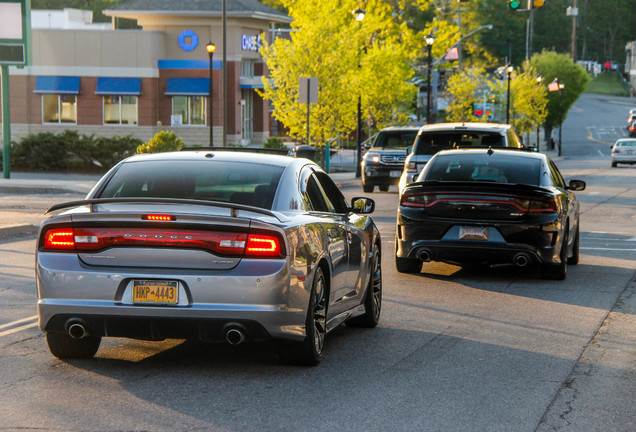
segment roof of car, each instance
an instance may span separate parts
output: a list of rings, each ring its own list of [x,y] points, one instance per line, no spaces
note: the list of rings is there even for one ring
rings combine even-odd
[[[274,165],[285,167],[293,164],[300,159],[291,157],[264,153],[260,153],[228,151],[208,149],[204,151],[183,151],[135,155],[126,159],[125,162],[132,162],[156,160],[208,160],[212,159],[222,161]]]
[[[490,151],[496,154],[504,152],[508,155],[538,159],[544,159],[547,157],[545,154],[534,151],[528,151],[527,149],[511,148],[463,148],[461,149],[452,149],[442,150],[438,152],[434,156],[458,154],[486,154]]]
[[[456,123],[440,123],[423,125],[420,129],[420,133],[424,132],[439,131],[452,131],[456,130],[459,131],[463,130],[480,131],[493,131],[504,132],[511,128],[512,126],[508,124],[490,123],[467,122],[463,123],[458,122]]]
[[[405,126],[392,126],[381,129],[380,132],[389,131],[413,131],[418,132],[421,127],[421,125],[407,125]]]

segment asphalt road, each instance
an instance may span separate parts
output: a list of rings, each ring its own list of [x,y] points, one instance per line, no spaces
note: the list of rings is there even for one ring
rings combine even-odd
[[[589,187],[578,195],[582,204],[581,263],[570,268],[566,282],[543,281],[534,268],[466,268],[427,262],[419,275],[397,274],[393,261],[396,191],[371,194],[378,204],[374,217],[383,235],[384,304],[378,329],[339,328],[328,336],[325,360],[316,368],[280,366],[274,349],[267,345],[243,345],[236,347],[175,341],[148,342],[106,338],[94,361],[60,361],[51,356],[34,320],[36,291],[33,272],[33,236],[0,242],[0,353],[0,430],[169,431],[620,431],[636,431],[636,290],[636,165],[610,168],[607,144],[590,139],[586,128],[595,126],[593,139],[612,140],[599,134],[601,112],[616,110],[616,116],[607,115],[607,128],[620,133],[629,100],[607,102],[591,97],[578,101],[564,128],[564,157],[557,160],[566,178],[584,179]],[[348,197],[362,194],[358,187],[344,190]]]

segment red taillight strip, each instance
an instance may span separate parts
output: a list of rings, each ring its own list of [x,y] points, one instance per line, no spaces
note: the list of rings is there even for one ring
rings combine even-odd
[[[279,235],[274,235],[255,233],[250,234],[238,232],[187,230],[172,230],[141,228],[69,228],[51,228],[44,234],[43,249],[52,250],[100,251],[110,247],[126,247],[130,246],[153,247],[169,247],[194,248],[208,250],[221,255],[234,256],[266,256],[270,257],[283,255],[282,244]]]
[[[492,203],[513,205],[521,211],[536,212],[555,212],[554,202],[550,200],[535,199],[528,197],[520,197],[500,195],[482,194],[473,194],[473,196],[484,196],[502,198],[498,199],[463,197],[459,196],[467,194],[423,194],[416,194],[406,195],[402,198],[401,205],[409,207],[423,207],[428,208],[443,202],[464,202],[487,203]],[[408,197],[435,197],[433,201],[428,202],[424,199],[420,202],[407,202]],[[541,208],[536,208],[534,203],[541,203],[548,206]],[[527,202],[526,206],[519,203],[523,201]],[[436,197],[441,196],[441,198]]]

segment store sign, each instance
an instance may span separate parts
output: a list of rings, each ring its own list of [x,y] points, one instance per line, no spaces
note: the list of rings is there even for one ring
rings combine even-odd
[[[185,51],[193,51],[198,45],[199,41],[198,37],[195,32],[189,30],[185,30],[178,36],[178,43],[181,48]]]
[[[0,0],[0,65],[9,65],[24,66],[29,63],[28,47],[30,38],[30,1],[24,0]]]
[[[259,51],[262,43],[260,35],[256,36],[252,35],[242,35],[241,44],[242,50],[249,51]]]

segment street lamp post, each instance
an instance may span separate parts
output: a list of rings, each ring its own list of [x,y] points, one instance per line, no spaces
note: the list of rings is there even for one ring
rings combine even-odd
[[[506,118],[506,123],[510,125],[510,96],[511,76],[514,69],[512,66],[507,66],[506,70],[507,72],[507,97]]]
[[[536,136],[537,146],[537,150],[540,150],[540,125],[541,124],[537,123]],[[536,79],[537,85],[541,85],[543,79],[544,78],[540,75],[536,77]]]
[[[562,154],[562,139],[563,117],[563,91],[565,87],[564,83],[559,83],[559,95],[560,99],[559,104],[559,118],[560,122],[559,129],[558,155],[559,156],[563,155]]]
[[[431,123],[431,111],[432,97],[431,86],[432,64],[432,48],[435,38],[433,35],[430,34],[426,36],[426,42],[428,55],[427,78],[427,96],[426,119],[426,123],[429,124]]]
[[[361,113],[361,96],[360,92],[358,96],[357,107],[357,134],[356,157],[356,170],[355,174],[356,178],[360,178],[361,176],[362,143],[362,136]],[[352,12],[354,17],[357,22],[361,23],[365,16],[365,12],[362,8],[358,8]],[[360,62],[357,66],[360,67]]]
[[[209,110],[210,116],[209,122],[210,126],[209,142],[210,147],[213,147],[213,84],[213,54],[216,49],[216,45],[210,42],[206,45],[206,49],[209,55],[209,102],[210,106]]]

